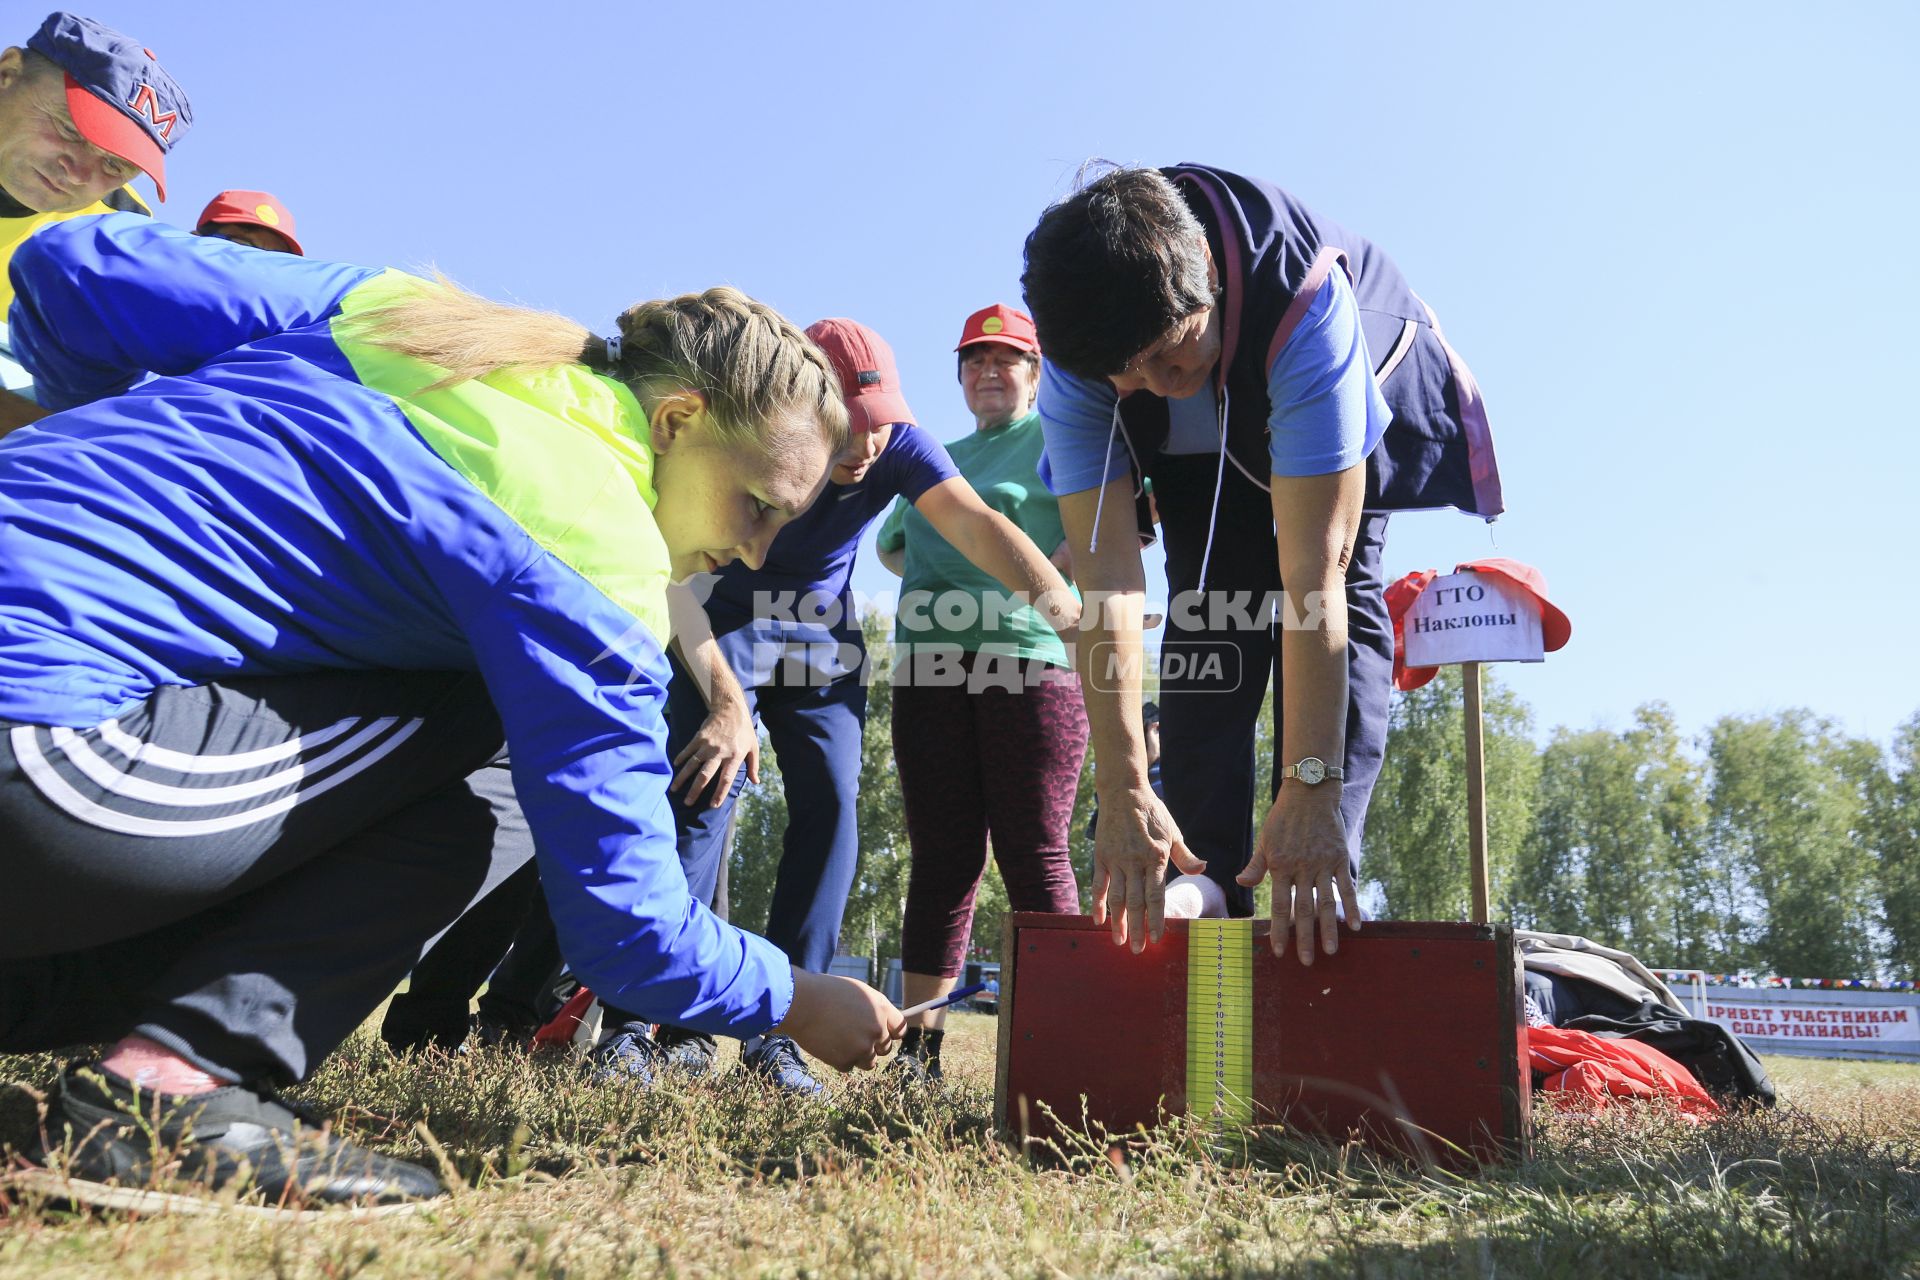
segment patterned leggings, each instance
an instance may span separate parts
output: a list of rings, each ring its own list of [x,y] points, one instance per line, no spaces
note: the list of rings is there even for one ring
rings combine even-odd
[[[962,972],[979,882],[985,871],[989,835],[1013,910],[1076,913],[1080,898],[1068,848],[1074,801],[1089,736],[1077,674],[1041,663],[1001,661],[995,669],[1020,674],[1021,680],[975,679],[971,682],[899,682],[893,690],[892,731],[913,857],[901,941],[905,971],[951,978]],[[961,667],[972,676],[989,661],[969,652]]]

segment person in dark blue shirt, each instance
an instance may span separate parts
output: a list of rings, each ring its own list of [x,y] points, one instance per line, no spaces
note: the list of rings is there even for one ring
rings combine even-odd
[[[902,496],[973,562],[1029,601],[1064,635],[1078,622],[1078,599],[1041,549],[1007,518],[986,505],[955,468],[943,446],[917,425],[901,391],[893,354],[881,336],[849,319],[827,319],[806,330],[840,375],[855,438],[817,502],[776,536],[761,562],[737,560],[697,584],[714,639],[682,650],[670,689],[670,749],[676,766],[674,808],[680,855],[690,890],[701,902],[711,899],[741,784],[758,776],[758,720],[780,760],[789,819],[766,934],[804,971],[826,972],[834,954],[858,859],[856,811],[866,700],[864,642],[849,583],[860,538]],[[650,1042],[639,1019],[631,1019],[600,1046],[603,1063],[650,1075],[663,1048],[671,1064],[697,1073],[711,1066],[716,1041],[702,1032],[667,1026]],[[746,1066],[799,1093],[819,1091],[791,1039],[749,1039]]]

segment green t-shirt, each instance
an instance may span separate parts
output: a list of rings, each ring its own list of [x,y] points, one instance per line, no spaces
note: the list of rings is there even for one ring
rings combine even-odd
[[[1028,605],[1016,603],[996,579],[977,567],[948,542],[914,506],[903,499],[897,503],[877,534],[877,546],[885,552],[905,547],[904,574],[895,631],[896,645],[956,647],[970,651],[1037,659],[1056,666],[1070,666],[1064,645],[1055,631]],[[1040,480],[1036,470],[1044,445],[1039,415],[1030,414],[998,429],[973,433],[946,446],[954,464],[988,506],[1006,516],[1032,539],[1043,555],[1051,555],[1065,537],[1056,500]]]

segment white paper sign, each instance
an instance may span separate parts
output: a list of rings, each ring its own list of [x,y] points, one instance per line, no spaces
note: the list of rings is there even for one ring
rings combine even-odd
[[[1706,1018],[1721,1023],[1743,1038],[1820,1041],[1920,1041],[1920,1021],[1916,1020],[1916,1009],[1910,1004],[1865,1005],[1852,1003],[1844,1007],[1822,1004],[1743,1003],[1736,995],[1708,999]]]
[[[1470,571],[1437,577],[1419,594],[1404,620],[1405,660],[1408,667],[1424,667],[1475,662],[1540,662],[1545,659],[1540,610],[1535,599],[1507,580]]]

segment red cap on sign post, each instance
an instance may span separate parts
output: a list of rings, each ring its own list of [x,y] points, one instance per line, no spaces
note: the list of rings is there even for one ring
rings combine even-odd
[[[1512,559],[1496,557],[1461,563],[1456,572],[1476,572],[1503,579],[1519,589],[1534,600],[1540,608],[1544,646],[1548,653],[1564,647],[1570,637],[1571,628],[1570,619],[1548,597],[1545,575],[1535,567]]]
[[[956,351],[977,343],[996,343],[1037,355],[1040,351],[1033,319],[1025,313],[1007,305],[997,303],[973,313],[967,319]]]
[[[1562,648],[1570,639],[1571,625],[1566,614],[1549,600],[1544,575],[1536,567],[1508,558],[1496,557],[1460,563],[1454,572],[1476,572],[1505,581],[1532,599],[1540,607],[1543,647],[1548,653]],[[1437,569],[1411,572],[1386,587],[1385,600],[1393,625],[1395,644],[1393,683],[1398,690],[1411,691],[1422,687],[1437,675],[1437,667],[1409,667],[1405,663],[1404,619],[1426,587],[1439,575]]]

